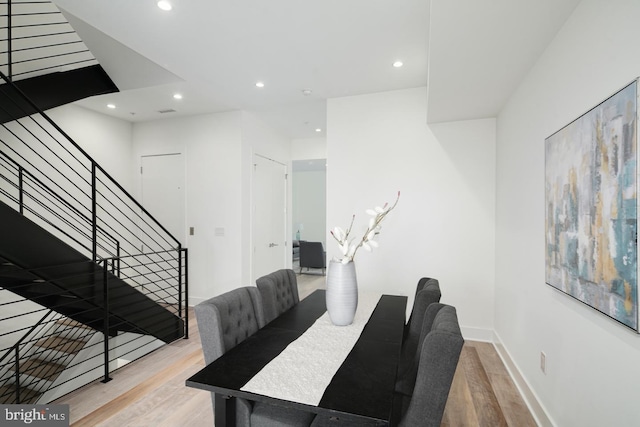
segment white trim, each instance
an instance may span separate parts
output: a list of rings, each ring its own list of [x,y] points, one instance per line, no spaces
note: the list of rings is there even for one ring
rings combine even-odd
[[[205,301],[212,297],[199,297],[189,296],[189,299],[187,303],[189,307],[193,308],[194,307],[198,304]]]
[[[468,327],[461,326],[460,328],[464,339],[468,340],[493,343],[494,337],[494,331],[491,329]]]
[[[535,392],[531,388],[507,350],[503,344],[498,334],[494,330],[494,335],[493,344],[504,365],[535,420],[538,426],[547,427],[551,427],[555,426],[548,413],[540,402]]]

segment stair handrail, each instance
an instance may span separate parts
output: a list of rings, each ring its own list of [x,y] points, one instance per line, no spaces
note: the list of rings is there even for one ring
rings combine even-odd
[[[46,314],[27,331],[12,347],[8,348],[4,355],[0,359],[0,363],[13,351],[35,330],[38,326],[42,324],[47,317],[55,310],[50,310]]]
[[[177,244],[177,248],[181,248],[182,246],[179,240],[171,233],[152,215],[120,184],[81,147],[65,132],[42,110],[17,86],[0,70],[0,77],[14,90],[23,97],[24,100],[55,129],[75,147],[92,165],[92,176],[95,180],[95,170],[99,171],[113,184],[132,202],[143,212],[162,230]]]
[[[30,172],[13,159],[7,155],[4,151],[0,150],[0,156],[13,164],[18,169],[19,173],[27,175],[32,180],[54,197],[62,203],[69,209],[73,210],[78,216],[84,219],[87,223],[91,223],[91,219],[70,203],[45,183]],[[120,242],[100,225],[96,225],[97,229],[110,239],[116,245],[116,249],[120,247]],[[22,194],[23,189],[18,189]],[[21,210],[22,206],[20,206]]]

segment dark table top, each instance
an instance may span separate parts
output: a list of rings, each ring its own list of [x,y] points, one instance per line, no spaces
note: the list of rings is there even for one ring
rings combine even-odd
[[[308,329],[326,310],[325,291],[319,289],[187,380],[185,385],[229,396],[241,397],[251,400],[279,404],[311,412],[333,415],[361,417],[386,422],[391,416],[393,393],[403,334],[407,297],[383,295],[379,301],[360,337],[326,389],[318,406],[299,404],[239,390],[268,363]]]

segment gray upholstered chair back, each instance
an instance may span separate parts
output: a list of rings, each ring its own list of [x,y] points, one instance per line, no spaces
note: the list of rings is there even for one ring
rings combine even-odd
[[[207,365],[211,363],[232,348],[265,325],[264,311],[259,291],[256,287],[241,287],[201,302],[194,307],[205,361]],[[251,402],[238,398],[236,402],[236,420],[239,425],[249,425],[252,408]],[[211,392],[212,405],[215,412],[215,395]]]
[[[432,304],[440,302],[441,294],[438,281],[435,279],[428,279],[423,282],[423,286],[418,285],[419,289],[416,294],[411,314],[408,322],[405,328],[405,333],[403,341],[399,371],[402,374],[414,360],[418,346],[421,332],[423,329],[423,320],[428,307]]]
[[[282,269],[256,279],[256,284],[261,296],[263,306],[265,315],[265,323],[269,322],[299,302],[299,295],[296,276],[293,270],[287,269]]]
[[[314,268],[323,269],[323,275],[326,268],[326,254],[322,242],[300,241],[300,256],[299,260],[300,272],[301,274],[304,267],[308,268]]]
[[[403,346],[400,362],[398,369],[398,377],[396,381],[395,391],[406,396],[410,396],[413,392],[416,380],[423,343],[427,335],[432,329],[433,324],[436,317],[445,304],[439,303],[432,303],[427,308],[422,316],[422,320],[420,330],[418,334],[413,341],[412,346],[412,353],[407,346]]]
[[[433,310],[425,315],[425,325],[431,324],[421,344],[416,382],[411,396],[400,423],[400,427],[409,427],[413,426],[434,427],[440,426],[447,399],[464,342],[460,329],[455,308],[451,306],[439,304],[432,304]],[[430,316],[435,312],[435,316]]]
[[[413,322],[414,313],[418,313],[421,318],[423,313],[431,302],[439,302],[441,297],[439,285],[439,281],[433,278],[423,277],[418,282],[416,289],[414,301],[412,310],[409,319],[407,323],[407,333],[409,327]],[[432,289],[431,293],[433,297],[433,300],[429,302],[420,310],[416,310],[416,305],[420,302],[418,298],[419,293],[426,289]],[[419,329],[421,323],[421,319],[419,319],[416,323]],[[437,289],[437,294],[434,290],[434,284]]]
[[[206,365],[210,363],[255,332],[265,324],[264,312],[259,290],[254,287],[241,287],[217,296],[198,304],[194,307]]]

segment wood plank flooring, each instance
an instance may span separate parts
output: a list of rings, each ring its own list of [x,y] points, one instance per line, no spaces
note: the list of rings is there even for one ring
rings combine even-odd
[[[190,339],[177,341],[155,351],[149,355],[114,372],[111,381],[105,384],[96,381],[59,399],[54,403],[70,404],[71,426],[110,427],[184,427],[214,426],[210,393],[184,386],[186,379],[204,367],[196,319],[190,309]],[[508,426],[521,427],[536,426],[535,422],[510,378],[492,344],[468,341],[463,349],[445,411],[442,425],[446,427],[475,426],[485,427]],[[324,286],[324,275],[298,275],[300,297],[303,298],[317,288]]]

